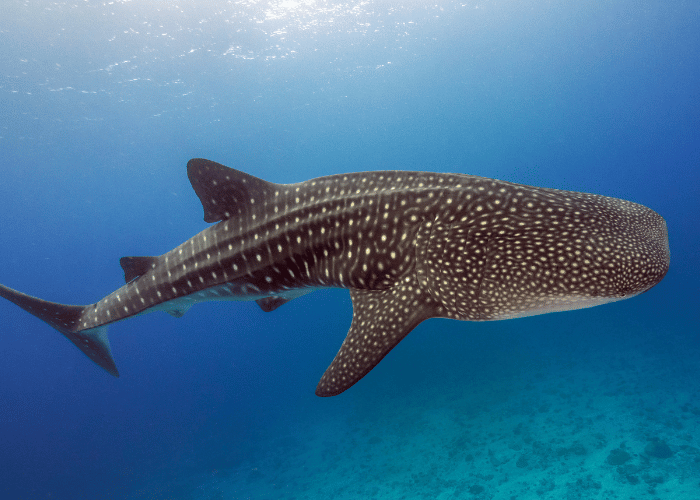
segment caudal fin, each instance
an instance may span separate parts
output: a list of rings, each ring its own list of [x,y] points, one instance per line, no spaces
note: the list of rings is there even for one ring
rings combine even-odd
[[[0,285],[0,296],[7,299],[48,324],[60,332],[98,365],[114,376],[119,377],[117,368],[112,356],[108,338],[106,325],[91,329],[78,331],[79,321],[85,309],[90,306],[66,305],[47,301],[21,293],[6,286]]]

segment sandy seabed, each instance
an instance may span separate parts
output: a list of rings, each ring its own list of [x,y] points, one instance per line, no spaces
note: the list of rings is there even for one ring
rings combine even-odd
[[[263,499],[462,499],[659,499],[700,500],[700,391],[696,375],[699,371],[640,354],[628,352],[589,363],[530,371],[468,386],[454,384],[408,406],[401,395],[368,403],[369,410],[356,413],[339,422],[334,419],[295,426],[286,433],[260,442],[261,453],[234,470],[224,471],[200,481],[191,500]]]

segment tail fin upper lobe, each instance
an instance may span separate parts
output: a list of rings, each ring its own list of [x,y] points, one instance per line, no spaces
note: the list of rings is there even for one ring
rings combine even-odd
[[[79,326],[79,321],[83,313],[89,306],[67,305],[51,302],[27,295],[0,284],[0,297],[4,297],[51,326],[60,332],[74,344],[93,361],[115,377],[120,376],[112,356],[107,333],[107,325],[80,331]]]

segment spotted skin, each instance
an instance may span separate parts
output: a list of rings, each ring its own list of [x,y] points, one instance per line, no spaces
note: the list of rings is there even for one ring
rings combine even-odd
[[[334,287],[349,288],[353,304],[353,321],[344,343],[317,385],[316,395],[331,396],[343,392],[364,376],[421,321],[435,317],[474,321],[497,320],[588,307],[637,295],[657,284],[669,269],[669,252],[666,225],[662,217],[643,205],[604,196],[519,185],[470,175],[393,171],[340,174],[287,185],[273,184],[205,159],[192,159],[188,164],[188,177],[203,206],[205,222],[216,223],[174,249],[158,257],[124,257],[121,262],[128,283],[93,305],[72,306],[43,301],[0,285],[0,294],[59,330],[95,362],[118,377],[107,339],[106,325],[146,312],[161,309],[179,318],[194,303],[210,300],[255,300],[267,312],[296,297],[319,288]]]

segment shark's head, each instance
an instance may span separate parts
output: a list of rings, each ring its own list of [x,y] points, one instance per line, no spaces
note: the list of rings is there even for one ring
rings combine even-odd
[[[610,293],[617,298],[627,298],[645,292],[660,282],[667,273],[670,263],[670,254],[666,222],[658,213],[642,205],[621,200],[617,200],[617,210],[611,208],[607,214],[610,219],[607,230],[598,229],[598,247],[603,247],[601,253],[608,256],[609,280],[611,286]],[[605,295],[607,291],[603,287],[599,293]]]
[[[582,308],[619,300],[643,293],[661,281],[668,269],[670,258],[666,223],[662,217],[647,207],[623,200],[596,195],[518,186],[489,201],[493,209],[469,218],[470,225],[452,224],[441,229],[447,233],[428,249],[429,261],[453,263],[427,271],[432,289],[437,291],[449,317],[477,320],[505,319]]]

